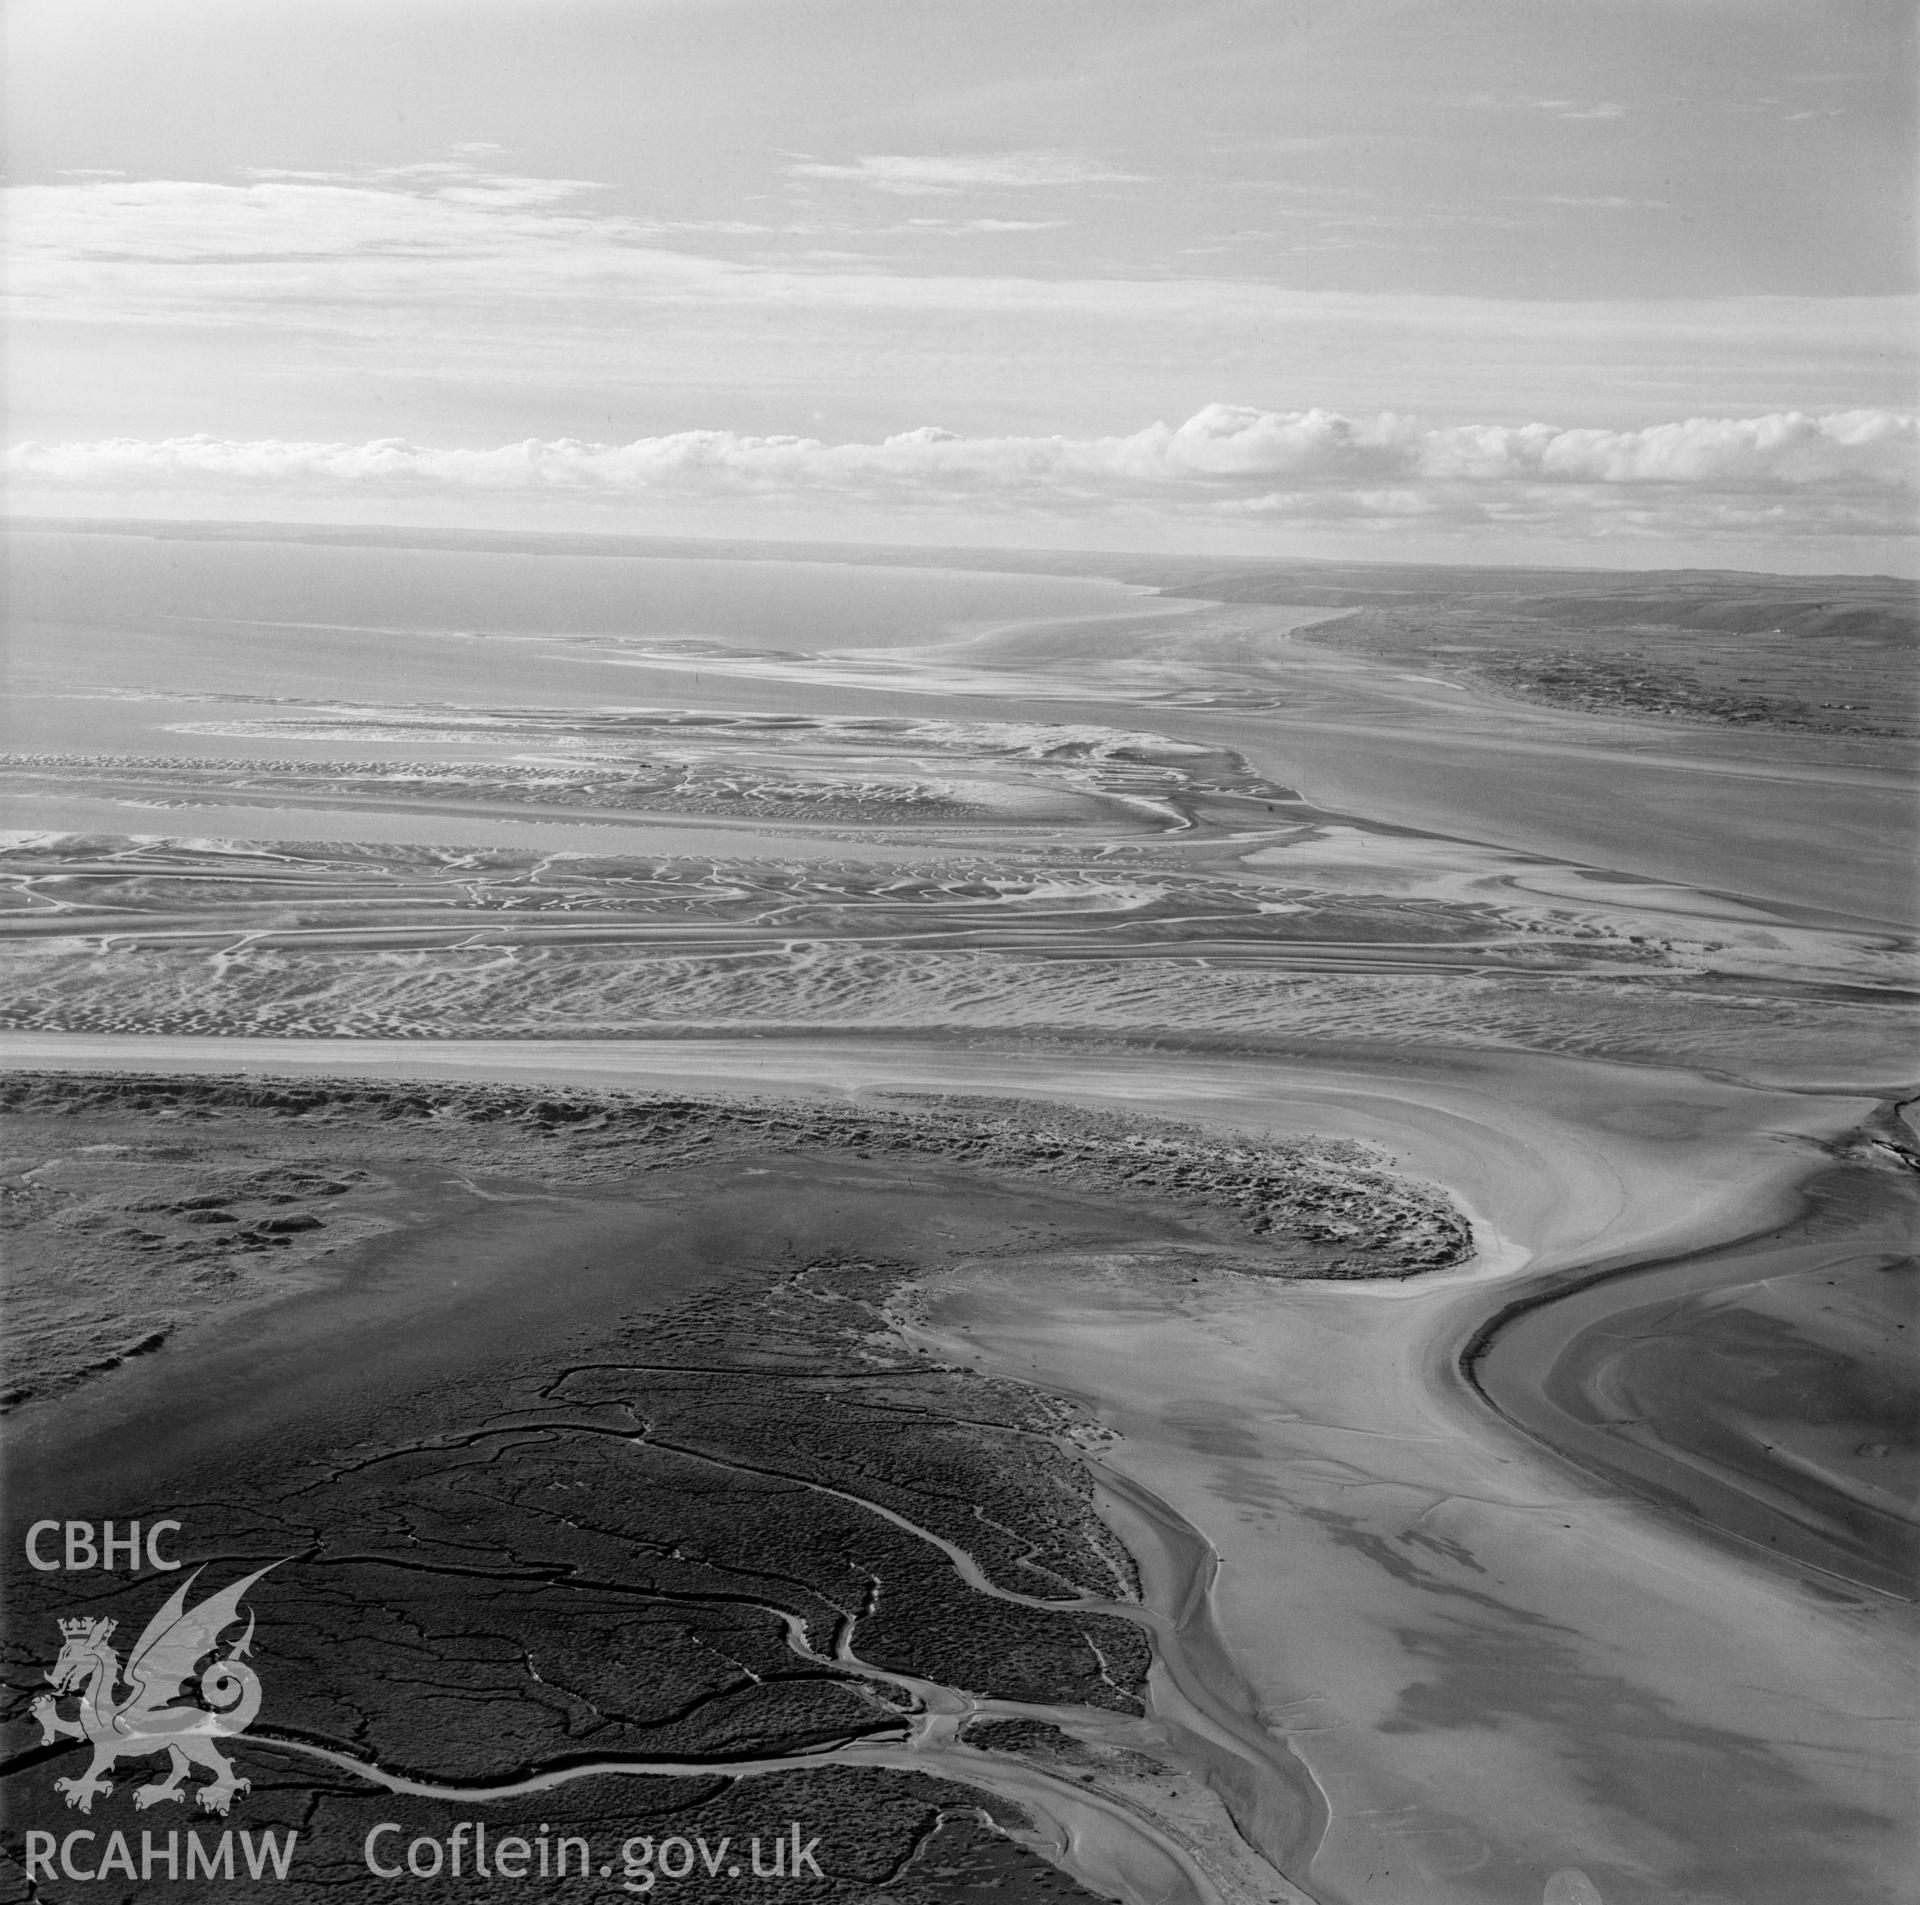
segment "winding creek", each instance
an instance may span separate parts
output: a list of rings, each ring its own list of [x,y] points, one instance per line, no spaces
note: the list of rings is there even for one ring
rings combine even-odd
[[[1396,1284],[1280,1284],[1230,1275],[1188,1290],[1081,1259],[963,1264],[933,1280],[908,1339],[942,1358],[1079,1399],[1116,1435],[1093,1456],[1101,1509],[1141,1566],[1142,1604],[1086,1603],[1145,1626],[1156,1654],[1144,1720],[1081,1708],[1012,1707],[868,1668],[839,1642],[840,1665],[900,1688],[915,1704],[898,1733],[831,1746],[816,1762],[917,1767],[1018,1801],[1036,1818],[1047,1853],[1096,1889],[1132,1901],[1307,1899],[1318,1905],[1535,1905],[1549,1873],[1580,1869],[1610,1905],[1671,1900],[1877,1899],[1899,1866],[1911,1605],[1836,1566],[1758,1550],[1703,1494],[1644,1488],[1626,1463],[1597,1464],[1557,1422],[1552,1357],[1526,1331],[1594,1336],[1673,1294],[1650,1278],[1733,1292],[1779,1272],[1779,1250],[1887,1256],[1913,1206],[1899,1174],[1829,1156],[1878,1111],[1870,1097],[1740,1087],[1686,1072],[1468,1052],[1410,1069],[1390,1054],[1287,1065],[1160,1054],[1153,1079],[1159,1109],[1215,1128],[1345,1134],[1383,1143],[1411,1173],[1446,1185],[1474,1220],[1478,1254],[1464,1268]],[[382,1046],[366,1042],[48,1038],[15,1040],[19,1064],[459,1077],[831,1095],[987,1089],[1110,1106],[1134,1101],[1141,1073],[1130,1055],[980,1055],[901,1039]],[[1015,1711],[1084,1739],[1138,1748],[1187,1773],[1171,1788],[1088,1783],[956,1742],[967,1717]],[[976,1591],[1011,1598],[961,1547],[937,1542]],[[745,1777],[806,1763],[785,1759],[698,1769]],[[1808,1184],[1825,1176],[1824,1218],[1809,1242]],[[1802,1517],[1826,1515],[1814,1477],[1800,1475]],[[532,1788],[430,1790],[475,1801]],[[1698,1462],[1676,1433],[1668,1474]],[[599,1770],[692,1771],[640,1761]],[[795,1652],[822,1660],[790,1621]]]
[[[1476,1254],[1461,1268],[1384,1285],[1134,1273],[1122,1257],[1057,1252],[957,1264],[929,1278],[902,1334],[935,1358],[1077,1400],[1111,1435],[1087,1460],[1100,1510],[1139,1564],[1140,1602],[1069,1601],[1145,1628],[1155,1655],[1146,1716],[987,1700],[861,1662],[846,1620],[824,1653],[799,1617],[775,1608],[794,1654],[904,1696],[899,1722],[794,1758],[573,1764],[494,1785],[433,1784],[283,1735],[275,1744],[400,1793],[480,1804],[602,1774],[753,1777],[811,1764],[921,1769],[1020,1804],[1050,1859],[1126,1905],[1591,1905],[1893,1905],[1911,1879],[1916,1715],[1910,1249],[1917,1219],[1911,1147],[1889,1115],[1913,1090],[1911,1049],[1820,1005],[1890,1001],[1898,922],[1912,907],[1908,777],[1800,738],[1591,722],[1450,690],[1287,640],[1308,614],[1250,610],[984,637],[945,652],[681,659],[498,647],[485,688],[495,701],[602,703],[615,664],[624,697],[680,707],[693,679],[707,708],[1152,726],[1223,749],[1319,806],[1238,839],[1198,830],[1179,849],[1224,878],[1397,896],[1489,894],[1640,948],[1658,930],[1722,961],[1693,994],[1599,984],[1556,1000],[1550,972],[1524,997],[1539,1019],[1467,1021],[1488,956],[1471,941],[1412,954],[1334,943],[1279,947],[1271,966],[1366,977],[1385,960],[1447,979],[1444,991],[1309,993],[1296,1029],[1276,1017],[1257,1056],[1215,1055],[1244,1026],[1144,1020],[1098,1046],[753,1025],[751,1037],[304,1038],[15,1032],[4,1046],[14,1067],[456,1079],[847,1099],[980,1092],[1155,1114],[1226,1132],[1359,1138],[1448,1193],[1473,1221]],[[1082,1777],[960,1743],[972,1717],[1026,1717],[1172,1767],[1172,1778]],[[1033,1606],[959,1547],[870,1502],[839,1496],[940,1549],[976,1592]],[[656,841],[764,854],[769,833],[694,818]],[[850,851],[831,827],[776,836],[795,859]],[[924,851],[856,837],[859,858]],[[1086,692],[1095,635],[1106,695]]]
[[[830,1654],[813,1647],[804,1618],[769,1602],[756,1604],[783,1627],[792,1653],[814,1666],[839,1668],[903,1695],[910,1704],[897,1729],[792,1755],[701,1760],[618,1758],[584,1761],[498,1783],[449,1783],[402,1776],[374,1763],[264,1726],[253,1737],[333,1766],[397,1794],[469,1804],[505,1802],[582,1779],[621,1776],[745,1777],[825,1765],[881,1767],[934,1774],[1020,1804],[1039,1824],[1029,1841],[1097,1890],[1118,1896],[1217,1905],[1237,1899],[1308,1900],[1255,1850],[1312,1834],[1313,1788],[1292,1756],[1238,1702],[1239,1682],[1210,1614],[1214,1556],[1202,1537],[1161,1500],[1115,1476],[1104,1478],[1101,1506],[1119,1526],[1148,1524],[1142,1602],[1027,1596],[996,1584],[969,1551],[877,1503],[780,1471],[727,1462],[639,1434],[621,1438],[730,1470],[774,1476],[855,1505],[941,1550],[975,1592],[1029,1607],[1094,1611],[1134,1622],[1149,1634],[1155,1661],[1144,1719],[1088,1706],[1044,1704],[980,1696],[864,1662],[854,1647],[855,1615],[838,1620]],[[1130,1790],[1092,1789],[1030,1763],[966,1747],[959,1739],[969,1720],[1038,1719],[1088,1744],[1151,1755],[1198,1772],[1202,1782],[1179,1809],[1153,1805],[1141,1780]],[[1219,1818],[1194,1801],[1210,1790],[1226,1799]],[[582,1432],[581,1423],[549,1425],[563,1434]],[[522,1424],[500,1434],[522,1434],[542,1426]]]

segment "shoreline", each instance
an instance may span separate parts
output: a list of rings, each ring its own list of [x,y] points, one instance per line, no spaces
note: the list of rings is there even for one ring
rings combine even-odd
[[[1238,1274],[1224,1243],[1163,1234],[1072,1245],[1038,1222],[1017,1244],[941,1257],[902,1324],[908,1342],[964,1371],[1077,1402],[1107,1433],[1075,1444],[1107,1519],[1163,1587],[1201,1719],[1182,1765],[1317,1905],[1535,1905],[1548,1873],[1581,1870],[1610,1905],[1739,1898],[1743,1905],[1877,1905],[1898,1862],[1903,1768],[1888,1670],[1912,1644],[1909,1608],[1714,1532],[1715,1499],[1674,1503],[1660,1486],[1685,1468],[1689,1377],[1604,1336],[1651,1279],[1698,1258],[1737,1289],[1688,1339],[1719,1351],[1748,1302],[1741,1251],[1793,1226],[1811,1183],[1872,1112],[1896,1043],[1843,1038],[1803,1010],[1798,1044],[1775,1049],[1733,1017],[1687,1027],[1641,1003],[1644,1060],[1527,1020],[1524,1045],[1422,1043],[1364,996],[1242,1056],[1203,1042],[891,1030],[495,1039],[224,1037],[188,1017],[176,1035],[12,1033],[3,1062],[50,1069],[364,1077],[391,1091],[411,1081],[754,1096],[872,1120],[955,1093],[1105,1113],[1150,1109],[1224,1144],[1238,1137],[1357,1140],[1467,1214],[1476,1254],[1402,1282],[1268,1281]],[[1721,987],[1792,1019],[1799,969],[1880,958],[1883,921],[1911,897],[1887,844],[1909,782],[1861,757],[1825,764],[1759,735],[1707,734],[1685,759],[1670,729],[1507,703],[1341,656],[1296,634],[1303,610],[1202,600],[1180,617],[1033,622],[887,653],[572,649],[563,659],[568,707],[617,691],[733,707],[775,704],[807,723],[880,713],[1143,728],[1238,754],[1283,797],[1254,818],[1273,838],[1255,854],[1232,808],[1180,836],[1179,852],[1285,889],[1290,861],[1310,887],[1562,908],[1633,946],[1753,934]],[[1114,1823],[1045,1809],[1064,1772],[1025,1769],[1053,1857],[1144,1899],[1160,1881],[1099,1850]],[[809,1154],[793,1180],[851,1212],[876,1206],[872,1163]],[[1784,1309],[1775,1291],[1761,1314],[1774,1342],[1848,1350],[1818,1308]],[[1656,1403],[1639,1424],[1565,1427],[1618,1373]],[[1541,1415],[1492,1407],[1460,1359],[1488,1341]],[[820,846],[880,860],[901,852],[899,832],[819,834]],[[164,1388],[170,1349],[109,1374],[115,1394]],[[1451,988],[1435,1010],[1457,1012],[1476,955],[1423,951]],[[1737,1469],[1754,1437],[1722,1411],[1710,1456]],[[1841,1475],[1832,1447],[1801,1436],[1782,1455]],[[1103,700],[1075,687],[1101,648]],[[1180,943],[1209,962],[1219,949],[1187,925]],[[508,673],[520,642],[474,652]],[[1122,1736],[1079,1715],[1082,1741]]]
[[[1474,1219],[1479,1254],[1470,1265],[1402,1283],[1257,1285],[1229,1274],[1132,1286],[1097,1266],[1028,1259],[1017,1288],[996,1281],[992,1262],[940,1275],[910,1340],[964,1365],[1083,1402],[1121,1439],[1091,1456],[1093,1469],[1160,1498],[1225,1559],[1200,1599],[1248,1689],[1249,1713],[1325,1795],[1313,1825],[1253,1827],[1288,1841],[1260,1848],[1325,1905],[1384,1857],[1417,1888],[1366,1893],[1394,1905],[1479,1905],[1490,1893],[1446,1870],[1473,1844],[1472,1869],[1557,1870],[1578,1850],[1609,1900],[1647,1898],[1622,1879],[1652,1856],[1649,1824],[1577,1800],[1570,1767],[1591,1751],[1546,1720],[1491,1722],[1475,1801],[1407,1785],[1432,1716],[1410,1727],[1392,1717],[1438,1667],[1443,1685],[1475,1660],[1480,1579],[1499,1578],[1498,1628],[1524,1650],[1561,1635],[1503,1694],[1481,1686],[1476,1705],[1497,1716],[1563,1678],[1601,1673],[1633,1704],[1658,1695],[1675,1719],[1637,1727],[1605,1751],[1658,1761],[1703,1727],[1763,1749],[1786,1707],[1862,1707],[1886,1646],[1878,1617],[1808,1599],[1780,1570],[1725,1553],[1638,1500],[1576,1476],[1487,1409],[1461,1378],[1457,1350],[1495,1298],[1603,1259],[1710,1247],[1751,1227],[1754,1210],[1788,1213],[1811,1162],[1776,1139],[1817,1147],[1856,1126],[1867,1102],[1718,1086],[1693,1076],[1476,1054],[1417,1069],[1253,1065],[1156,1055],[1155,1107],[1212,1128],[1309,1131],[1384,1141],[1416,1178],[1443,1184]],[[1114,1055],[1027,1060],[870,1041],[793,1040],[529,1050],[526,1046],[359,1051],[361,1076],[476,1077],[822,1094],[845,1105],[966,1088],[1092,1105],[1136,1100],[1141,1062]],[[1886,1790],[1880,1743],[1830,1732],[1820,1753],[1769,1743],[1772,1803],[1809,1821],[1776,1863],[1831,1898],[1867,1897],[1828,1852],[1836,1754],[1857,1796]],[[346,1053],[276,1041],[28,1039],[34,1059],[100,1066],[232,1071],[237,1058],[299,1072],[344,1071]],[[1696,1830],[1732,1829],[1742,1807],[1730,1790],[1703,1802]],[[1666,1638],[1626,1667],[1621,1642],[1649,1618]],[[1762,1688],[1732,1659],[1758,1641],[1773,1678]]]
[[[138,1494],[250,1463],[264,1485],[276,1471],[248,1451],[275,1443],[294,1424],[316,1451],[358,1422],[378,1422],[398,1394],[489,1363],[477,1348],[502,1333],[544,1368],[567,1331],[635,1300],[616,1263],[596,1280],[570,1276],[556,1314],[541,1286],[561,1256],[629,1257],[640,1242],[649,1302],[685,1294],[686,1276],[737,1279],[736,1246],[778,1238],[766,1221],[796,1194],[779,1180],[822,1181],[818,1165],[770,1173],[743,1160],[683,1161],[663,1175],[533,1193],[463,1180],[488,1206],[463,1226],[442,1213],[349,1266],[346,1279],[242,1316],[214,1317],[179,1346],[196,1367],[192,1408],[166,1433],[181,1400],[162,1356],[120,1372],[75,1415],[57,1400],[9,1427],[16,1498],[44,1498],[50,1484],[118,1513]],[[505,1799],[608,1774],[729,1778],[857,1766],[924,1773],[1018,1801],[1040,1821],[1035,1833],[1015,1833],[1090,1883],[1140,1901],[1163,1894],[1201,1905],[1301,1896],[1249,1858],[1195,1767],[1229,1765],[1246,1751],[1231,1722],[1214,1717],[1214,1684],[1177,1671],[1186,1594],[1176,1582],[1167,1605],[1005,1590],[967,1552],[876,1501],[816,1482],[804,1485],[939,1547],[971,1591],[1037,1610],[1081,1607],[1159,1635],[1165,1697],[1145,1715],[958,1692],[924,1676],[867,1666],[840,1629],[830,1652],[788,1618],[788,1646],[810,1665],[897,1684],[918,1714],[905,1741],[867,1740],[771,1757],[603,1759],[494,1782],[388,1774],[375,1763],[333,1756],[387,1790],[428,1798]],[[1039,1717],[1122,1765],[1119,1778],[1082,1793],[1063,1769],[961,1751],[970,1718]],[[924,1162],[905,1181],[915,1203],[944,1193],[955,1213],[982,1193],[928,1181]],[[1124,1772],[1124,1763],[1156,1748],[1169,1756],[1173,1790]],[[249,1151],[263,1132],[241,1102],[223,1108],[229,1135]],[[720,1239],[683,1224],[678,1211],[712,1208],[718,1197],[727,1211]],[[265,1730],[260,1746],[306,1753],[312,1744]],[[889,1183],[886,1165],[867,1167],[869,1201]],[[500,1434],[525,1434],[536,1426],[511,1409]],[[9,1763],[17,1774],[51,1757],[32,1749]],[[334,1395],[341,1364],[354,1369],[351,1394]],[[128,1458],[127,1434],[138,1430],[140,1456]],[[160,1126],[182,1137],[207,1123]],[[1259,1796],[1259,1781],[1227,1782]],[[525,1219],[499,1235],[501,1216]],[[1051,1194],[1067,1210],[1066,1186]]]
[[[1920,1599],[1920,1539],[1904,1462],[1873,1478],[1835,1456],[1834,1435],[1850,1425],[1836,1402],[1833,1418],[1803,1426],[1796,1448],[1791,1422],[1770,1418],[1771,1443],[1701,1432],[1692,1396],[1624,1387],[1617,1344],[1631,1318],[1657,1308],[1663,1350],[1713,1357],[1715,1313],[1731,1309],[1737,1325],[1741,1293],[1786,1279],[1817,1278],[1827,1289],[1872,1285],[1904,1262],[1915,1218],[1913,1189],[1905,1182],[1832,1165],[1811,1170],[1796,1190],[1802,1207],[1794,1216],[1706,1248],[1607,1266],[1528,1292],[1483,1321],[1457,1352],[1461,1376],[1488,1408],[1557,1459],[1607,1484],[1627,1489],[1709,1540],[1811,1569],[1848,1591],[1865,1590],[1911,1607]],[[1833,1349],[1819,1367],[1819,1392],[1842,1400],[1865,1389],[1844,1350]],[[1901,1424],[1873,1426],[1873,1396],[1853,1438],[1885,1432],[1890,1441],[1862,1445],[1881,1457],[1897,1453]],[[1798,1347],[1798,1380],[1812,1385],[1809,1367],[1822,1347],[1815,1339]],[[1850,1213],[1843,1235],[1835,1237],[1834,1206]],[[1764,1415],[1764,1379],[1748,1407]]]

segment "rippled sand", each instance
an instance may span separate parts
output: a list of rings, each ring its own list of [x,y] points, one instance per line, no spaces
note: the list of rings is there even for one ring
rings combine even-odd
[[[602,569],[585,627],[537,611],[521,572],[494,635],[469,580],[454,626],[348,624],[359,671],[325,684],[277,649],[258,681],[205,674],[211,602],[234,576],[186,564],[201,619],[141,632],[142,684],[50,688],[43,754],[17,744],[5,768],[9,1049],[20,1063],[514,1078],[830,1095],[989,1089],[1173,1116],[1217,1129],[1364,1137],[1473,1217],[1474,1262],[1404,1286],[1272,1286],[1072,1253],[958,1267],[928,1292],[914,1328],[939,1353],[1077,1397],[1119,1436],[1099,1457],[1109,1517],[1188,1619],[1164,1695],[1199,1684],[1235,1724],[1206,1775],[1253,1852],[1320,1905],[1535,1905],[1552,1874],[1578,1870],[1607,1905],[1891,1900],[1911,1851],[1911,1551],[1911,1148],[1882,1107],[1912,1087],[1910,775],[1871,739],[1712,732],[1534,708],[1289,636],[1319,612],[1075,599],[1029,617],[905,618],[895,643],[865,596],[859,637],[838,643],[808,596],[808,638],[622,626]],[[1089,1815],[1056,1844],[1067,1865],[1142,1898],[1202,1882],[1127,1868]],[[432,580],[388,550],[379,576]]]
[[[1843,1076],[1876,1062],[1887,1007],[1903,998],[1899,933],[1884,923],[1392,827],[1323,808],[1226,747],[1165,732],[1074,722],[422,709],[383,729],[363,710],[268,716],[241,725],[249,742],[435,745],[488,760],[17,757],[4,774],[19,817],[65,809],[278,831],[276,841],[17,832],[1,857],[17,1025],[166,1032],[241,1031],[312,1036],[605,1035],[625,1027],[1003,1030],[1266,1039],[1369,1036],[1645,1057],[1737,1051],[1745,1065],[1788,1071],[1816,1054]],[[432,849],[386,837],[438,832],[501,844]],[[567,817],[558,843],[519,844]]]

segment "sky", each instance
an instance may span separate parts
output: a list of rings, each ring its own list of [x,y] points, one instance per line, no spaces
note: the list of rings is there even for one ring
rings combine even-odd
[[[1398,559],[1916,572],[1915,9],[1873,0],[13,0],[8,13],[7,484],[19,514],[185,516]]]

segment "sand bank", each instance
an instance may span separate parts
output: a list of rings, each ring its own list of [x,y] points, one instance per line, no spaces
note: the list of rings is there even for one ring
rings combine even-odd
[[[1903,1609],[1707,1540],[1678,1516],[1567,1465],[1490,1412],[1460,1376],[1461,1353],[1493,1312],[1557,1276],[1709,1248],[1789,1219],[1819,1146],[1861,1122],[1867,1100],[1742,1090],[1685,1074],[1536,1059],[1347,1057],[1244,1063],[1179,1056],[945,1051],[903,1041],[762,1041],[550,1046],[16,1038],[8,1053],[19,1064],[465,1077],[861,1096],[973,1090],[1152,1108],[1223,1129],[1351,1135],[1382,1143],[1409,1173],[1445,1186],[1474,1217],[1479,1253],[1471,1265],[1406,1284],[1274,1286],[1217,1272],[1137,1275],[1111,1251],[979,1260],[931,1291],[921,1340],[957,1361],[1079,1398],[1122,1438],[1098,1460],[1116,1476],[1116,1523],[1126,1526],[1125,1489],[1157,1499],[1221,1557],[1217,1578],[1189,1558],[1182,1592],[1203,1594],[1246,1714],[1313,1775],[1323,1804],[1307,1827],[1275,1772],[1271,1812],[1242,1802],[1243,1828],[1285,1838],[1260,1849],[1316,1900],[1533,1905],[1550,1871],[1585,1869],[1611,1905],[1671,1900],[1866,1900],[1882,1897],[1904,1851],[1897,1820],[1906,1780],[1894,1746]]]

